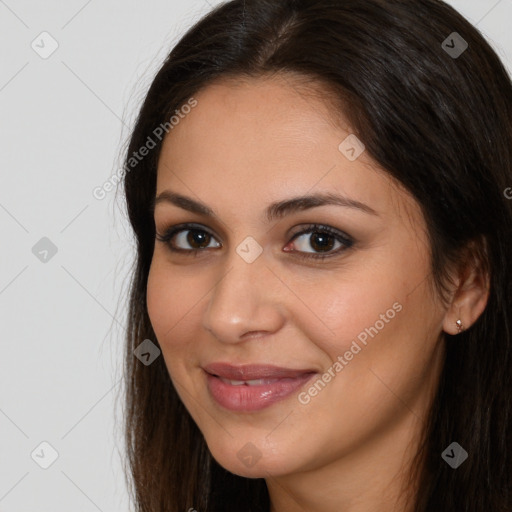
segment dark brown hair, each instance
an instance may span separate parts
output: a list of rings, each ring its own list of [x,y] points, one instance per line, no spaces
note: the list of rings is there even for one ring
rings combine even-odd
[[[259,76],[290,73],[329,87],[335,103],[346,106],[342,112],[372,158],[415,197],[427,221],[433,279],[441,294],[447,281],[447,269],[464,255],[464,248],[472,246],[473,254],[490,276],[490,293],[487,307],[475,324],[458,336],[445,335],[446,356],[437,392],[418,452],[419,491],[415,497],[415,512],[503,512],[512,510],[512,355],[511,332],[512,302],[512,201],[505,198],[505,190],[512,186],[512,82],[502,63],[480,32],[451,7],[439,0],[233,0],[218,6],[191,28],[172,50],[158,72],[145,98],[129,143],[123,184],[128,215],[135,235],[137,255],[131,281],[125,367],[126,389],[126,444],[133,497],[138,512],[183,512],[193,507],[200,512],[269,512],[269,497],[264,479],[247,479],[228,472],[212,458],[201,433],[177,395],[162,357],[145,367],[132,352],[146,338],[158,344],[147,313],[146,284],[154,246],[155,228],[150,206],[155,194],[160,141],[134,169],[129,164],[134,152],[146,144],[148,137],[192,96],[218,78]],[[469,453],[469,459],[455,471],[441,459],[441,452],[455,440]],[[456,58],[441,45],[455,31],[468,43],[468,48]]]

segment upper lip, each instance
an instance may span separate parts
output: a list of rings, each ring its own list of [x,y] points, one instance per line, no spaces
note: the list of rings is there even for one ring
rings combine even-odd
[[[206,365],[203,368],[207,373],[230,380],[236,380],[243,381],[270,378],[294,378],[312,373],[316,373],[316,371],[311,369],[292,369],[270,365],[251,364],[236,366],[226,363],[218,362]]]

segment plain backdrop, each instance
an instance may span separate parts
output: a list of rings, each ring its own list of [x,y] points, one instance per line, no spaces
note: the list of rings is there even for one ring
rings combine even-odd
[[[133,260],[134,246],[120,198],[112,190],[100,201],[92,193],[121,168],[119,158],[146,90],[168,51],[182,34],[217,2],[213,0],[157,0],[150,2],[127,0],[45,0],[0,0],[0,232],[0,324],[2,334],[0,360],[0,512],[125,512],[130,509],[123,468],[122,417],[122,366],[128,271]],[[453,0],[449,2],[482,31],[508,67],[512,71],[512,0]]]

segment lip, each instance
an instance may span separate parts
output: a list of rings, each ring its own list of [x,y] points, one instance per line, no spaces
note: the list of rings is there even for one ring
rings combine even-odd
[[[203,369],[209,374],[231,380],[242,380],[294,378],[301,376],[307,373],[318,373],[313,369],[291,369],[272,365],[258,364],[250,364],[237,366],[227,363],[219,362],[206,365]]]
[[[213,363],[203,367],[207,380],[207,387],[212,398],[221,406],[232,411],[256,411],[267,407],[278,401],[283,400],[308,382],[317,372],[312,369],[292,369],[268,365],[261,365],[253,364],[236,366],[226,363]],[[264,382],[248,385],[246,381],[261,380]],[[239,381],[237,385],[226,381]]]

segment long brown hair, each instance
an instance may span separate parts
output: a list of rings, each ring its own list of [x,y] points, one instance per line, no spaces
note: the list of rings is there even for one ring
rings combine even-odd
[[[166,122],[192,96],[218,78],[230,76],[249,77],[272,73],[293,73],[330,87],[333,102],[341,107],[369,154],[418,200],[428,225],[433,279],[442,294],[448,265],[459,259],[470,241],[491,277],[488,306],[475,324],[458,336],[446,335],[446,356],[438,390],[418,453],[422,455],[419,491],[415,499],[415,512],[512,511],[512,350],[511,335],[512,299],[512,201],[505,196],[512,185],[512,85],[507,71],[481,33],[452,8],[439,0],[233,0],[216,7],[181,38],[158,71],[139,113],[127,150],[123,185],[128,216],[135,236],[137,253],[130,286],[125,367],[125,434],[131,488],[137,512],[185,512],[192,508],[200,512],[269,512],[269,497],[264,479],[247,479],[227,472],[212,458],[201,433],[177,395],[161,356],[147,366],[134,356],[134,349],[146,338],[159,346],[146,309],[146,285],[154,245],[155,227],[150,205],[156,190],[156,170],[162,142],[153,136],[156,128]],[[455,471],[442,460],[441,453],[454,440],[464,447],[471,458]],[[446,50],[445,39],[454,47],[454,31],[469,45],[459,56]],[[157,145],[134,166],[133,154],[146,144],[150,136]]]

